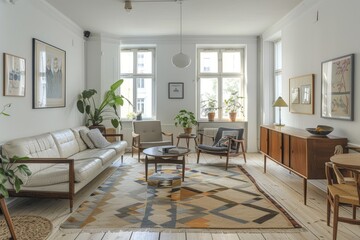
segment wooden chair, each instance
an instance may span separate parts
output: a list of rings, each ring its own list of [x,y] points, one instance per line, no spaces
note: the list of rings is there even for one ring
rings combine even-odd
[[[359,170],[347,168],[339,169],[337,165],[330,162],[325,164],[325,168],[327,180],[327,225],[330,226],[330,222],[331,210],[333,210],[333,240],[337,239],[338,222],[343,222],[353,224],[360,225],[360,220],[356,220],[356,208],[360,206],[360,174]],[[339,208],[340,204],[344,204],[351,205],[353,211],[352,218],[340,217],[339,214]],[[341,173],[341,169],[344,169],[352,173],[353,181],[344,181],[344,178]]]
[[[147,121],[133,121],[132,144],[132,158],[135,150],[138,152],[138,161],[140,161],[140,153],[146,148],[152,147],[159,146],[173,145],[173,134],[164,132],[161,129],[161,125],[160,121],[156,120]],[[163,136],[169,137],[167,139],[163,140]]]
[[[246,164],[246,159],[243,136],[244,129],[238,129],[226,128],[220,127],[217,132],[215,138],[210,136],[205,135],[200,132],[200,144],[196,147],[197,151],[197,163],[199,163],[200,155],[201,153],[205,153],[220,156],[220,158],[225,155],[226,159],[225,171],[228,167],[229,157],[237,156],[242,154]],[[213,145],[207,145],[203,144],[203,137],[209,137],[213,139]],[[240,145],[242,152],[239,151]]]

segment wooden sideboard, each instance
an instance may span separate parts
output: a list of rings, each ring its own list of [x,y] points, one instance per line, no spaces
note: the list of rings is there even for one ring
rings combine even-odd
[[[305,130],[289,127],[269,125],[260,126],[260,150],[264,155],[264,171],[266,174],[266,159],[268,158],[289,170],[299,176],[303,178],[304,188],[304,203],[306,206],[307,192],[307,179],[325,179],[325,162],[330,162],[330,157],[334,155],[335,145],[342,145],[344,149],[347,144],[347,138],[342,138],[329,135],[327,136],[316,136],[312,135]]]

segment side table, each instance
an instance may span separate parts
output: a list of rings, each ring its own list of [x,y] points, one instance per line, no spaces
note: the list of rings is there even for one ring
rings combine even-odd
[[[197,139],[197,135],[195,134],[187,134],[181,133],[183,134],[179,134],[177,137],[177,144],[176,146],[178,147],[180,140],[181,139],[185,139],[186,141],[186,147],[189,148],[189,145],[190,139],[194,139],[195,145],[195,146],[199,145],[197,143],[196,137]]]

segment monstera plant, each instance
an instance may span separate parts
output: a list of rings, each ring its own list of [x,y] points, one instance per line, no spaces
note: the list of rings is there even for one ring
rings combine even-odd
[[[116,82],[110,86],[110,89],[106,92],[104,97],[100,105],[97,105],[93,96],[98,93],[95,89],[91,89],[85,90],[81,93],[77,102],[77,107],[80,112],[86,115],[86,126],[91,126],[89,125],[97,126],[101,124],[105,120],[110,120],[114,128],[121,126],[121,122],[117,110],[118,106],[123,106],[125,100],[131,104],[129,100],[123,96],[116,93],[118,89],[124,81],[121,79]]]

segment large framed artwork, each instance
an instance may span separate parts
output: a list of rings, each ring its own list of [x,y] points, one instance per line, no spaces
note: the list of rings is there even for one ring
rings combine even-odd
[[[326,61],[322,62],[321,73],[322,73],[321,82],[321,117],[326,118],[338,119],[345,120],[353,120],[354,113],[353,112],[354,108],[353,104],[354,94],[353,86],[354,82],[354,54],[348,55]]]
[[[289,79],[289,93],[290,105],[289,110],[293,113],[310,114],[314,114],[314,74],[310,74],[306,75],[292,78]]]
[[[61,49],[34,38],[33,41],[33,109],[65,107],[66,103],[66,52]]]
[[[18,57],[10,54],[4,53],[3,56],[4,69],[3,73],[4,73],[3,95],[6,96],[25,96],[26,74],[26,63],[24,58]]]
[[[183,99],[184,97],[184,83],[180,82],[169,82],[168,87],[168,98],[171,99]]]

